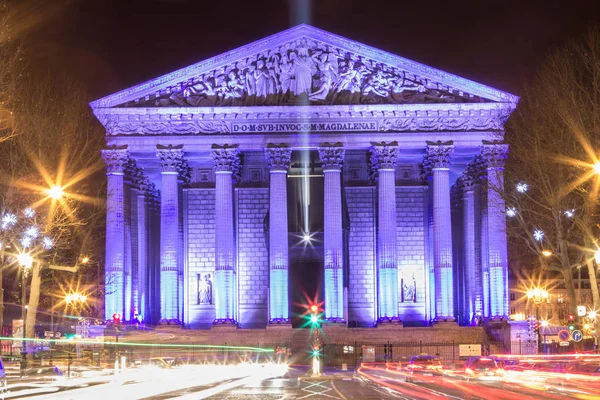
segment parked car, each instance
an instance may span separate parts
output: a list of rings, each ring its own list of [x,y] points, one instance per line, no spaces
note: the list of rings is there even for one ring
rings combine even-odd
[[[27,369],[24,374],[24,378],[27,379],[52,380],[54,380],[58,378],[62,378],[64,375],[58,367],[54,366],[48,366],[50,367],[33,368]]]
[[[413,382],[420,377],[437,376],[443,375],[443,369],[441,361],[437,356],[431,356],[420,355],[418,356],[413,356],[410,361],[409,365],[407,367],[406,382]]]
[[[6,373],[4,367],[4,363],[2,358],[0,355],[0,394],[3,394],[7,392],[7,382]]]
[[[160,368],[170,368],[182,365],[183,363],[178,358],[172,357],[153,357],[148,361],[147,365],[148,365]]]
[[[465,366],[465,377],[468,379],[481,379],[504,376],[504,370],[495,358],[472,356],[467,359]]]

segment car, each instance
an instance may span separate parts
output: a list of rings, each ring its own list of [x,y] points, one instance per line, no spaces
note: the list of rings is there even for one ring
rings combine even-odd
[[[441,361],[437,356],[418,355],[420,356],[413,356],[410,361],[409,365],[407,366],[406,381],[409,382],[414,382],[416,378],[420,377],[439,376],[443,375],[443,369]]]
[[[154,358],[150,358],[149,362],[146,364],[148,365],[160,368],[170,368],[182,365],[182,361],[177,358],[173,357],[152,357]]]
[[[7,391],[7,382],[6,373],[4,367],[4,363],[2,358],[0,355],[0,394],[5,394]]]
[[[505,371],[501,366],[497,359],[490,357],[471,356],[467,360],[465,367],[465,377],[468,379],[484,379],[504,376]]]
[[[32,368],[26,370],[23,377],[26,379],[45,380],[55,380],[59,378],[63,378],[64,376],[60,369],[55,366],[48,366],[50,367]]]

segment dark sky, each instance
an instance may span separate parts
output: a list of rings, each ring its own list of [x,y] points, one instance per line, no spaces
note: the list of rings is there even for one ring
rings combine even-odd
[[[545,55],[566,40],[582,33],[588,25],[600,21],[600,1],[509,0],[449,1],[415,1],[391,0],[382,1],[318,0],[311,7],[304,6],[308,1],[262,1],[256,0],[234,1],[172,0],[45,0],[33,11],[40,20],[31,31],[29,54],[35,57],[34,63],[38,68],[65,71],[86,84],[92,99],[98,98],[248,43],[304,22],[346,37],[518,95],[523,85],[531,76]]]

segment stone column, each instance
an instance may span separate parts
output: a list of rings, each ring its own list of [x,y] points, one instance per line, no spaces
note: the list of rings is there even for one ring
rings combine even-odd
[[[433,244],[434,252],[433,256],[435,288],[436,312],[435,321],[454,321],[453,272],[452,233],[449,176],[450,157],[453,150],[452,142],[444,143],[439,142],[435,143],[428,142],[427,151],[428,163],[432,166],[433,182]]]
[[[508,283],[507,241],[506,234],[505,204],[502,194],[504,187],[504,180],[503,173],[509,145],[485,142],[481,152],[487,164],[488,187],[487,191],[488,205],[488,244],[489,264],[490,316],[494,318],[504,318],[509,316]]]
[[[148,216],[148,210],[147,193],[150,188],[150,183],[146,175],[141,170],[134,180],[134,185],[138,188],[136,197],[137,207],[137,265],[138,269],[137,276],[137,302],[136,309],[141,321],[148,320],[147,309],[148,293],[149,283],[148,254],[147,250],[149,221]]]
[[[474,192],[476,180],[474,176],[467,170],[461,177],[463,196],[462,195],[463,207],[463,235],[462,239],[464,258],[465,279],[464,283],[465,291],[465,312],[468,316],[469,320],[464,322],[472,322],[476,312],[481,307],[477,303],[478,298],[476,289],[481,287],[481,280],[478,278],[476,260],[476,226],[479,222],[477,218],[475,207],[475,194]]]
[[[370,150],[373,169],[377,171],[378,177],[378,225],[377,244],[378,302],[378,322],[385,322],[398,321],[399,310],[398,297],[397,241],[395,177],[395,171],[398,155],[398,145],[396,141],[392,143],[383,143],[372,146]]]
[[[178,167],[183,157],[183,146],[165,146],[157,145],[157,156],[160,160],[161,172],[161,212],[160,221],[161,227],[160,232],[160,290],[161,306],[160,321],[164,323],[179,323],[179,284],[178,280],[179,258],[179,201],[178,178]]]
[[[106,223],[106,250],[105,273],[105,320],[112,320],[113,314],[118,314],[124,317],[124,283],[123,279],[124,271],[125,238],[124,223],[124,184],[123,180],[124,172],[124,166],[129,156],[126,146],[102,150],[102,154],[107,166],[107,200]]]
[[[211,153],[214,161],[216,174],[215,233],[215,300],[216,316],[215,323],[235,323],[235,293],[236,289],[235,278],[235,246],[233,212],[233,182],[232,175],[239,167],[239,152],[238,147],[213,145]]]
[[[323,164],[324,180],[324,274],[325,296],[325,319],[332,322],[344,322],[343,260],[344,256],[342,212],[341,172],[345,150],[339,145],[327,145],[318,149],[320,159]]]
[[[269,207],[269,270],[270,277],[269,286],[270,290],[269,303],[269,323],[273,324],[284,323],[289,323],[289,299],[288,286],[289,272],[287,196],[287,170],[289,166],[291,155],[291,149],[281,146],[269,145],[265,150],[266,159],[270,172]]]

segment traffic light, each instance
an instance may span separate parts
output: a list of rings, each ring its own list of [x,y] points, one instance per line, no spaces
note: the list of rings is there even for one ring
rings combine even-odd
[[[310,321],[313,326],[316,325],[318,325],[320,322],[319,307],[316,305],[314,304],[310,306]]]
[[[568,329],[571,331],[575,330],[575,315],[573,314],[568,314],[567,318],[568,322]]]
[[[539,330],[540,326],[539,322],[536,319],[533,323],[533,329],[535,333],[535,334],[539,334]]]
[[[113,313],[113,324],[116,325],[120,324],[121,320],[121,315],[119,313],[115,313],[114,315]]]

